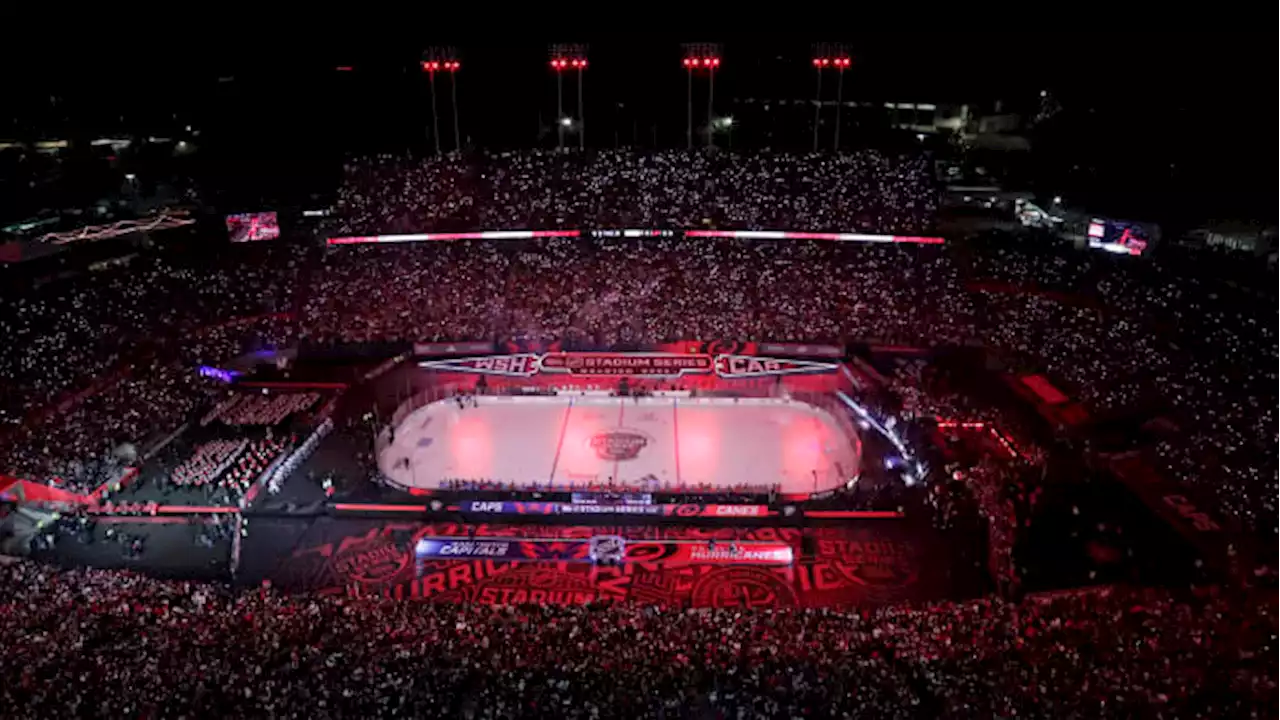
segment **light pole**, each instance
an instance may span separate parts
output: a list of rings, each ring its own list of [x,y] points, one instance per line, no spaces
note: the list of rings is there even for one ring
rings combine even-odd
[[[583,77],[587,64],[585,45],[571,44],[556,44],[549,47],[550,60],[549,65],[556,74],[557,92],[557,118],[558,148],[563,149],[565,131],[574,125],[574,122],[565,116],[563,108],[563,74],[565,70],[572,69],[578,71],[578,116],[576,122],[579,138],[579,148],[584,150],[585,144],[583,116],[584,112],[583,93]]]
[[[708,147],[712,145],[714,114],[714,78],[721,62],[719,45],[715,43],[687,43],[683,45],[684,53],[682,63],[687,73],[687,124],[686,133],[687,149],[693,149],[693,128],[692,93],[694,72],[700,69],[707,71],[709,82],[708,89],[707,134]]]
[[[438,120],[438,112],[435,83],[435,75],[440,69],[440,62],[435,60],[428,60],[424,59],[421,64],[423,71],[427,73],[429,80],[431,101],[432,119],[432,129],[431,134],[434,144],[436,155],[441,155],[441,150],[439,137]]]
[[[838,74],[836,108],[836,116],[833,147],[833,150],[838,153],[840,148],[841,118],[842,104],[843,77],[846,69],[850,66],[851,62],[850,58],[846,57],[835,58],[835,64]]]
[[[451,90],[451,97],[453,113],[455,144],[455,151],[461,151],[459,115],[457,93],[457,72],[460,68],[460,63],[455,60],[448,62],[446,68],[450,72]]]
[[[688,151],[692,149],[692,93],[693,63],[690,58],[685,58],[684,62],[687,72],[687,127],[686,134]]]
[[[714,117],[714,86],[715,72],[720,63],[719,57],[713,57],[708,67],[709,84],[707,118],[708,116],[708,147],[714,147],[713,119]]]
[[[584,58],[576,58],[570,62],[572,67],[578,71],[578,124],[579,150],[585,150],[585,128],[584,111],[583,92],[584,72],[587,66],[587,60]]]
[[[558,68],[556,77],[557,81],[557,114],[558,120],[557,124],[558,130],[558,149],[563,149],[564,141],[565,118],[563,110],[563,76],[561,70]]]
[[[444,71],[449,72],[451,77],[451,96],[455,143],[455,150],[461,150],[460,137],[459,114],[456,87],[456,74],[460,67],[455,48],[450,47],[430,47],[425,50],[422,57],[421,68],[428,75],[430,87],[432,114],[432,134],[436,155],[441,154],[440,136],[438,124],[438,104],[435,78],[437,72]]]
[[[817,71],[817,86],[815,96],[815,116],[813,129],[812,150],[816,153],[818,149],[821,105],[822,69],[829,63],[829,59],[825,58],[814,58],[813,63]]]
[[[820,43],[812,46],[812,64],[817,73],[817,92],[815,98],[815,116],[813,134],[813,151],[817,152],[819,145],[819,128],[822,103],[821,92],[823,71],[834,68],[838,74],[837,84],[836,111],[833,149],[838,152],[840,145],[840,130],[842,106],[843,78],[844,71],[851,66],[848,45],[839,43]]]

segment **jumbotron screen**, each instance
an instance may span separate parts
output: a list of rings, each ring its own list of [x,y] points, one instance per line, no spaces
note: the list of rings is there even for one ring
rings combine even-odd
[[[1143,223],[1094,217],[1089,223],[1087,233],[1089,247],[1115,253],[1139,256],[1145,253],[1153,246],[1159,235],[1158,228]]]
[[[228,215],[225,220],[231,242],[250,242],[277,239],[280,234],[277,212],[260,212]]]

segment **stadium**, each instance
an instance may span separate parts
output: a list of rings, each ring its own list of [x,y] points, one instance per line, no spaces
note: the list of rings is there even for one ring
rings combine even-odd
[[[585,140],[584,47],[554,45],[550,67],[558,108],[533,149],[486,149],[462,138],[470,95],[454,86],[462,65],[450,47],[423,54],[424,102],[409,150],[346,155],[330,194],[247,205],[217,193],[140,217],[66,229],[71,219],[29,221],[2,257],[36,255],[0,270],[0,498],[1,702],[13,715],[321,717],[1272,717],[1276,715],[1276,270],[1162,237],[1159,226],[957,182],[946,167],[991,138],[961,126],[953,139],[924,137],[920,103],[887,134],[869,102],[823,104],[850,66],[845,45],[822,45],[801,70],[819,74],[816,102],[762,127],[760,100],[735,104],[738,120],[714,112],[718,45],[685,45],[688,103],[649,148]],[[191,129],[175,159],[203,151]],[[109,163],[137,162],[120,140]],[[707,101],[706,125],[694,124],[694,98]],[[147,194],[130,171],[125,192]],[[578,111],[564,95],[577,79]]]
[[[248,488],[240,517],[249,529],[234,556],[235,581],[253,586],[265,580],[285,589],[468,602],[578,603],[615,600],[698,607],[749,604],[765,607],[877,604],[910,597],[943,597],[959,588],[981,588],[979,573],[953,576],[942,559],[981,551],[975,544],[945,549],[946,539],[925,527],[901,525],[909,495],[919,502],[929,463],[872,414],[874,371],[849,362],[842,347],[822,344],[680,341],[619,350],[566,349],[556,342],[544,347],[526,342],[422,342],[371,367],[365,362],[309,359],[304,352],[286,361],[261,359],[260,370],[236,377],[231,397],[203,419],[216,427],[256,408],[298,408],[310,433],[264,467],[259,485]],[[494,578],[496,561],[512,569]]]

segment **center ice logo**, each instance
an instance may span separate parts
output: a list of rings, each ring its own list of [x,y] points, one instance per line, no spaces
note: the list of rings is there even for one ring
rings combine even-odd
[[[646,447],[650,440],[648,436],[636,430],[623,429],[595,434],[590,441],[590,445],[599,459],[611,461],[631,460],[636,458],[641,450]]]

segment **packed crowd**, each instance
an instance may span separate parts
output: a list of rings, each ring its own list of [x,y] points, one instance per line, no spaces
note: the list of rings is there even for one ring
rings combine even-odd
[[[1276,420],[1277,394],[1274,273],[1255,282],[1195,272],[1206,263],[1173,250],[1148,262],[991,238],[938,247],[799,242],[735,242],[662,238],[637,241],[576,238],[509,243],[475,242],[339,247],[320,255],[282,245],[237,249],[212,262],[142,254],[129,265],[17,293],[0,311],[0,331],[14,339],[0,354],[0,419],[0,467],[27,478],[88,488],[119,470],[115,450],[171,431],[218,396],[212,382],[191,372],[196,363],[216,364],[244,350],[280,343],[401,342],[418,340],[559,341],[566,347],[629,346],[674,339],[797,341],[846,340],[913,346],[981,343],[1011,366],[1045,373],[1097,418],[1160,417],[1153,446],[1169,475],[1219,498],[1218,508],[1254,528],[1275,529],[1277,486]],[[351,166],[343,190],[343,220],[351,232],[476,228],[715,223],[751,227],[921,229],[933,196],[914,161],[864,154],[830,157],[604,153],[587,156],[533,153],[428,160],[376,159]]]
[[[320,394],[312,392],[302,393],[278,393],[274,395],[262,395],[234,394],[219,403],[201,421],[201,426],[217,420],[228,425],[259,425],[266,426],[277,425],[290,415],[307,410],[319,402]]]
[[[956,470],[953,477],[963,483],[974,499],[978,513],[986,522],[988,539],[988,570],[1000,594],[1016,597],[1022,582],[1014,557],[1017,544],[1020,519],[1029,517],[1026,489],[1017,482],[1017,475],[1013,467],[989,458],[985,458],[979,464],[962,471]]]
[[[1276,275],[1253,277],[1258,270],[1239,260],[1222,267],[1224,260],[1213,252],[1170,252],[1157,262],[1131,263],[1107,253],[1080,254],[1068,248],[1012,246],[998,241],[975,246],[975,275],[1017,284],[1020,292],[979,292],[979,302],[989,317],[983,333],[988,344],[1005,352],[1009,360],[1058,378],[1097,420],[1137,422],[1148,433],[1169,477],[1197,488],[1245,525],[1275,531],[1278,495],[1277,440],[1277,353],[1280,346],[1274,314]]]
[[[675,229],[708,225],[741,229],[922,233],[931,226],[938,204],[929,160],[923,156],[891,156],[870,150],[838,155],[766,153],[640,152],[628,150],[605,150],[586,154],[541,151],[492,154],[462,154],[425,158],[381,156],[352,161],[347,165],[338,203],[346,222],[339,230],[344,234],[385,234],[435,231],[625,227]]]
[[[245,351],[269,349],[297,335],[287,324],[302,255],[294,249],[251,247],[231,256],[212,259],[162,252],[142,254],[112,268],[0,288],[0,332],[8,341],[0,357],[0,436],[0,465],[5,472],[83,492],[118,477],[128,457],[180,426],[191,414],[219,397],[218,387],[195,372],[197,365],[224,362]]]
[[[254,481],[279,457],[288,445],[287,439],[269,434],[258,438],[244,437],[212,440],[201,444],[159,484],[163,490],[166,486],[202,489],[208,491],[210,499],[222,504],[233,504],[245,495]]]
[[[283,245],[237,249],[212,262],[144,252],[127,265],[29,288],[0,288],[0,470],[82,491],[119,476],[135,454],[225,396],[193,368],[286,343],[488,340],[560,341],[569,347],[627,346],[673,339],[852,340],[919,346],[967,343],[984,344],[1008,364],[1049,374],[1099,418],[1160,417],[1154,449],[1171,476],[1218,496],[1220,509],[1256,529],[1274,530],[1277,494],[1275,281],[1223,283],[1173,254],[1149,262],[982,240],[947,248],[656,239],[641,242],[577,240],[346,248],[320,256]],[[15,718],[60,715],[167,716],[668,717],[1208,717],[1277,715],[1275,602],[1126,590],[860,610],[678,610],[627,606],[551,608],[431,605],[244,592],[89,570],[64,572],[21,561],[0,568],[1,703]],[[528,153],[431,159],[378,158],[350,166],[340,195],[345,233],[566,227],[720,227],[923,232],[931,226],[936,200],[923,160],[862,153],[834,157],[603,153],[588,155]],[[989,526],[995,577],[1016,587],[1010,550],[1024,491],[1002,467],[979,465],[959,476]],[[284,451],[285,439],[212,448],[176,476],[186,482],[219,482],[237,496]],[[913,394],[906,374],[894,382],[912,414],[975,417],[961,395]],[[273,406],[242,415],[229,406],[213,413],[254,423],[284,416]]]
[[[889,342],[942,344],[973,339],[975,332],[972,306],[964,294],[955,268],[927,249],[788,243],[690,242],[682,239],[595,242],[578,239],[552,239],[508,249],[494,243],[466,242],[433,247],[431,251],[377,246],[348,247],[325,257],[304,307],[304,333],[312,340],[360,342],[376,340],[491,340],[495,338],[556,339],[572,346],[613,346],[669,340],[718,338],[813,341],[850,335]]]
[[[1275,604],[1112,588],[1006,602],[992,599],[861,609],[681,609],[619,605],[555,607],[428,604],[369,598],[284,596],[269,590],[230,591],[220,587],[158,581],[127,573],[87,570],[61,571],[23,561],[0,568],[0,639],[9,650],[0,657],[0,702],[14,720],[68,715],[110,717],[387,717],[552,718],[800,717],[945,718],[1277,717]]]
[[[248,446],[244,454],[235,461],[228,470],[226,476],[221,482],[227,490],[227,498],[236,502],[246,494],[254,481],[268,469],[270,465],[280,457],[288,444],[285,438],[268,435],[264,438],[254,440]]]
[[[183,463],[176,467],[170,475],[168,481],[175,485],[200,487],[214,481],[224,473],[249,444],[249,440],[245,438],[220,439],[201,444]]]

